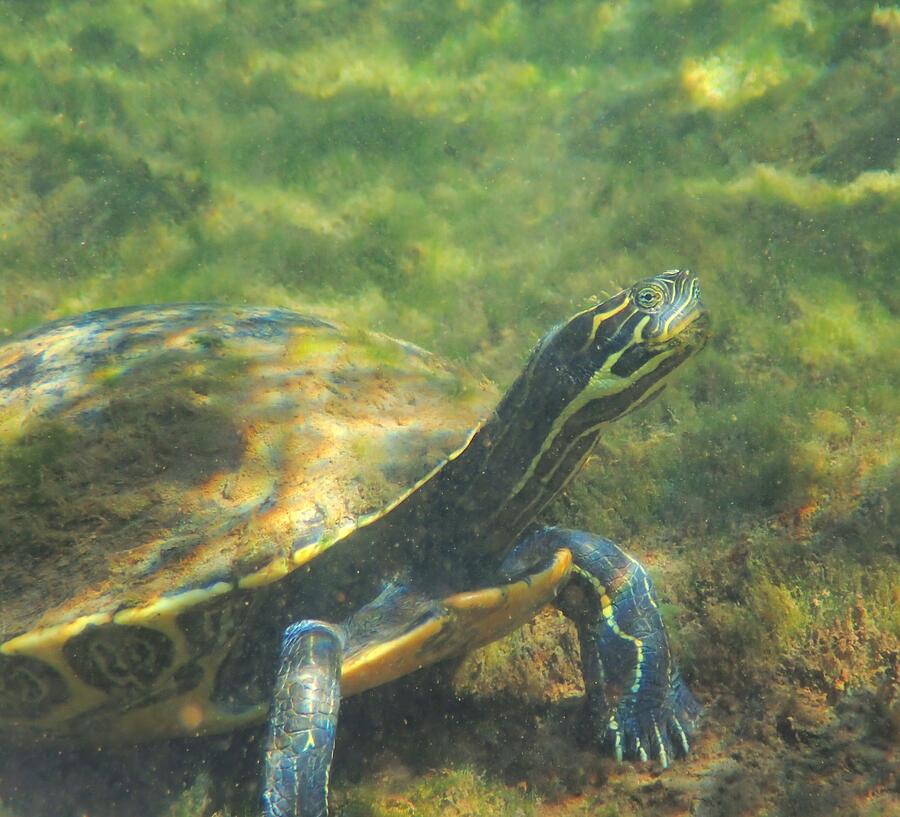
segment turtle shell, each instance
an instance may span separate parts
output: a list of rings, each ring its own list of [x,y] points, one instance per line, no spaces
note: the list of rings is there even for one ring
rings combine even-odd
[[[0,722],[18,716],[40,718],[72,691],[58,688],[74,674],[81,685],[102,690],[104,679],[90,676],[99,660],[110,678],[119,651],[164,653],[200,651],[209,638],[171,634],[171,619],[216,596],[268,586],[391,509],[466,442],[472,430],[497,400],[495,390],[416,347],[378,334],[342,330],[329,323],[285,310],[189,304],[103,310],[52,323],[0,345],[0,684]],[[93,664],[70,644],[101,628],[105,634]]]

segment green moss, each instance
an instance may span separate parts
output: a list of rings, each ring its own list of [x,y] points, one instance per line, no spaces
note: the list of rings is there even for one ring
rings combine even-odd
[[[476,650],[459,663],[454,672],[452,682],[454,692],[459,696],[485,701],[512,700],[533,705],[540,705],[579,698],[584,694],[584,684],[581,671],[577,630],[558,610],[541,611],[535,620],[502,639]]]
[[[190,374],[161,392],[155,367],[172,367],[174,358],[166,355],[137,374],[129,373],[103,379],[99,404],[83,406],[95,410],[94,422],[74,422],[67,415],[28,422],[0,448],[0,492],[7,499],[0,507],[3,567],[0,571],[0,593],[10,600],[5,604],[4,631],[17,633],[34,623],[25,617],[38,608],[56,606],[86,586],[108,579],[107,559],[179,525],[179,514],[167,508],[161,497],[202,483],[221,468],[235,467],[245,444],[225,405],[239,398],[240,380],[229,376],[243,365],[240,361],[210,358],[205,375]]]
[[[480,817],[487,814],[502,817],[528,817],[535,814],[536,803],[534,799],[501,785],[491,784],[480,775],[467,769],[425,774],[414,785],[396,793],[384,793],[365,785],[345,797],[342,813],[350,817],[405,817],[409,814],[424,817],[452,814],[462,817]]]

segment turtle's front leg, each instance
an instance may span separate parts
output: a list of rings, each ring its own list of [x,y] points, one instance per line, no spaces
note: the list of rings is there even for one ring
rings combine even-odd
[[[284,633],[266,744],[263,801],[264,817],[326,817],[329,776],[340,702],[340,687],[344,636],[340,628],[322,621],[307,620],[289,626]]]
[[[508,556],[501,569],[508,577],[524,571],[536,560],[561,548],[567,548],[573,553],[572,583],[584,590],[579,604],[560,598],[559,607],[578,627],[589,709],[597,736],[609,744],[618,759],[658,759],[665,768],[673,757],[689,753],[689,737],[699,718],[700,708],[682,679],[673,660],[652,584],[643,566],[608,539],[584,532],[545,527],[523,539]]]

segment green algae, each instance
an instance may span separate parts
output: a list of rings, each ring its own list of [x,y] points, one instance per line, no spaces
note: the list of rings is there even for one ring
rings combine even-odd
[[[228,376],[244,365],[228,359],[211,364],[203,374],[183,377],[167,391],[156,391],[131,372],[104,379],[100,389],[107,390],[114,379],[124,388],[100,407],[102,421],[91,426],[60,417],[28,422],[0,448],[0,527],[6,560],[0,572],[0,591],[6,599],[1,631],[6,638],[33,626],[32,611],[59,605],[83,589],[109,580],[109,559],[179,524],[178,512],[164,509],[164,496],[204,482],[219,468],[235,465],[245,445],[233,420],[223,409],[221,398],[233,399],[235,379]],[[206,403],[196,401],[198,392],[212,398]],[[172,366],[171,355],[161,365]]]
[[[286,305],[394,334],[449,356],[504,385],[514,377],[529,348],[548,327],[597,297],[658,269],[685,264],[698,269],[715,323],[714,341],[655,405],[612,429],[579,479],[545,518],[617,537],[652,566],[687,676],[706,699],[797,686],[836,696],[889,683],[900,635],[897,432],[900,330],[896,278],[900,250],[895,103],[897,7],[791,0],[759,4],[683,0],[610,2],[187,2],[132,4],[4,0],[0,18],[0,333],[8,334],[63,314],[126,303],[202,300]],[[56,438],[45,435],[45,446],[2,453],[18,491],[35,491]],[[493,649],[490,672],[469,689],[476,698],[490,692],[525,649]],[[806,804],[809,794],[799,786],[784,802]],[[364,809],[367,795],[350,795],[348,809]],[[488,797],[489,784],[456,781]]]
[[[503,787],[492,785],[472,770],[464,769],[425,776],[414,786],[393,794],[384,794],[375,787],[362,786],[347,797],[342,806],[342,813],[350,817],[404,817],[413,815],[425,817],[452,814],[462,817],[475,817],[488,814],[500,817],[531,817],[537,812],[534,799]]]

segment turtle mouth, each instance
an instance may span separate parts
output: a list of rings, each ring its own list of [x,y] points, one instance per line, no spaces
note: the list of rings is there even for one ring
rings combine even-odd
[[[665,276],[665,287],[656,286],[659,293],[658,298],[664,298],[667,290],[670,299],[668,303],[663,303],[659,309],[644,305],[642,311],[649,312],[651,319],[645,330],[644,341],[650,347],[667,346],[674,342],[679,345],[686,342],[699,340],[705,342],[704,336],[708,333],[708,317],[701,298],[699,279],[688,270],[678,270],[668,274],[674,276],[671,280]],[[655,286],[651,283],[640,289],[634,297],[640,310],[640,296]]]
[[[677,315],[665,322],[659,335],[647,340],[647,344],[649,348],[674,345],[684,345],[695,346],[698,350],[703,347],[708,340],[710,335],[711,322],[708,313],[699,301],[695,301],[688,310]]]

